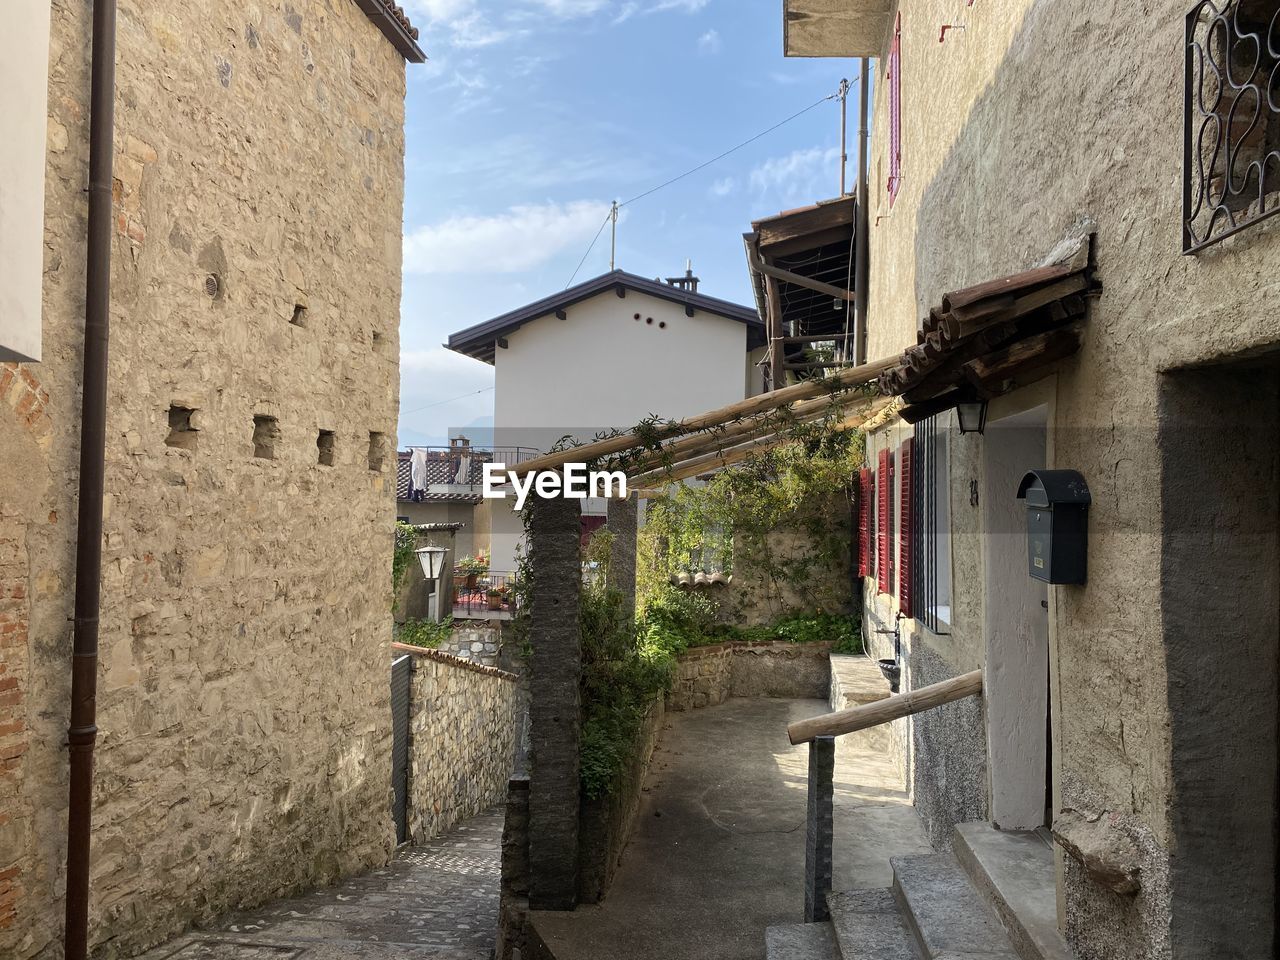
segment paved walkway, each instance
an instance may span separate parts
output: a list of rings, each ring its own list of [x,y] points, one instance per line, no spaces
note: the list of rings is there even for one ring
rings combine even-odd
[[[455,828],[449,834],[424,846],[404,849],[391,864],[332,887],[245,913],[228,915],[209,927],[186,935],[144,955],[143,960],[366,960],[489,960],[493,951],[497,922],[503,813],[497,808]]]
[[[803,920],[803,873],[807,793],[807,747],[791,747],[784,732],[788,721],[828,711],[825,701],[733,699],[723,705],[670,715],[646,784],[637,825],[605,904],[572,912],[535,914],[537,928],[559,960],[742,960],[763,957],[766,926]],[[843,738],[838,743],[834,806],[836,890],[889,886],[891,878],[888,856],[933,852],[891,761],[884,751]]]

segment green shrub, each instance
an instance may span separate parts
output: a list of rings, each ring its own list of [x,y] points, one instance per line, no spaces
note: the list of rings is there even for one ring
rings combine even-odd
[[[436,649],[450,636],[453,626],[453,618],[451,617],[440,623],[417,619],[407,621],[399,627],[395,638],[397,642],[426,649]]]

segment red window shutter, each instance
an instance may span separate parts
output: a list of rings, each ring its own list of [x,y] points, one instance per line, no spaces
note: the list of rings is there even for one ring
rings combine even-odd
[[[869,575],[871,570],[870,541],[870,510],[872,491],[872,474],[869,469],[865,468],[860,471],[859,478],[859,497],[858,512],[859,534],[859,548],[858,569],[860,577],[865,577]]]
[[[895,30],[888,58],[887,78],[889,85],[889,177],[887,186],[891,209],[897,196],[901,180],[901,16],[899,12],[895,25]]]
[[[899,456],[899,511],[900,515],[898,537],[899,570],[898,575],[900,609],[903,615],[909,617],[913,616],[912,578],[913,494],[913,440],[909,437],[901,446]]]
[[[889,535],[892,500],[890,493],[892,475],[890,452],[886,449],[879,452],[879,471],[877,519],[878,588],[880,593],[888,593],[890,589],[890,544]]]

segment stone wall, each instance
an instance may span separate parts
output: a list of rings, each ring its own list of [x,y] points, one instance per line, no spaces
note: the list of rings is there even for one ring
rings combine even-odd
[[[772,640],[766,643],[732,642],[690,649],[679,658],[675,680],[667,698],[667,710],[681,711],[719,704],[732,696],[827,699],[830,685],[829,643],[795,644]]]
[[[462,621],[455,624],[448,639],[442,642],[438,648],[441,652],[450,654],[461,659],[487,666],[498,666],[502,642],[502,630],[500,622],[472,621]]]
[[[103,956],[123,955],[233,906],[248,905],[385,862],[392,844],[388,659],[394,460],[386,442],[396,423],[403,172],[404,62],[356,3],[319,0],[156,4],[120,0],[117,69],[115,187],[103,581],[90,940]],[[22,958],[56,954],[63,913],[70,640],[81,394],[91,4],[53,0],[50,56],[42,363],[0,368],[0,956]],[[332,431],[332,455],[321,462],[321,431]]]
[[[393,643],[393,650],[414,656],[411,686],[408,805],[409,834],[415,844],[437,837],[456,824],[503,802],[514,763],[519,701],[516,676],[436,651]]]
[[[643,783],[661,732],[664,716],[664,700],[658,696],[648,711],[638,734],[632,755],[611,795],[593,800],[584,798],[580,815],[579,844],[579,903],[598,903],[606,896],[634,825],[639,806]]]

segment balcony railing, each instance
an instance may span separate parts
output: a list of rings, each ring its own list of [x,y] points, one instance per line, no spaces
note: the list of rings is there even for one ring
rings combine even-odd
[[[1198,0],[1186,17],[1185,75],[1183,251],[1191,254],[1280,212],[1280,10],[1273,0]]]
[[[452,615],[459,619],[511,619],[518,609],[513,584],[514,573],[492,572],[472,576],[460,570],[454,570],[454,591]]]

